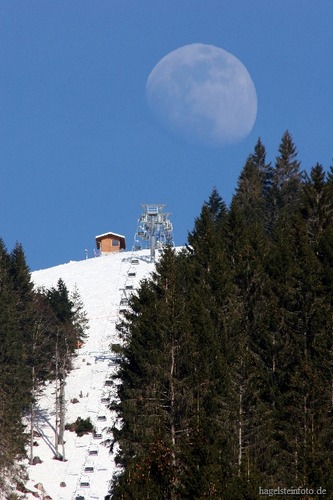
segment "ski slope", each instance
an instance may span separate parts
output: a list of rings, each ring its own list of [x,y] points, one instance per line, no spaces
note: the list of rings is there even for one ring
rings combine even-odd
[[[114,424],[117,415],[107,409],[107,399],[114,397],[114,389],[108,385],[110,377],[116,373],[115,357],[110,351],[110,344],[119,342],[115,327],[122,309],[121,303],[125,303],[130,294],[135,292],[141,280],[154,270],[154,264],[150,262],[150,250],[142,250],[135,252],[122,252],[66,264],[32,273],[32,279],[35,285],[48,288],[56,286],[58,279],[62,278],[70,292],[77,286],[89,319],[88,337],[85,343],[78,351],[78,355],[74,362],[74,369],[67,378],[65,393],[66,401],[66,423],[73,423],[78,417],[85,418],[89,417],[98,431],[98,436],[88,435],[77,437],[75,432],[65,431],[64,461],[54,460],[55,394],[55,387],[53,383],[46,387],[37,404],[37,430],[39,435],[35,438],[34,455],[39,457],[42,463],[28,467],[29,479],[26,487],[36,494],[36,485],[41,485],[38,498],[47,498],[47,494],[52,500],[92,499],[101,500],[109,493],[110,480],[115,470],[114,456],[102,442],[113,437],[108,434],[108,428]],[[28,492],[26,499],[32,500],[37,497]],[[80,402],[73,403],[74,398]]]

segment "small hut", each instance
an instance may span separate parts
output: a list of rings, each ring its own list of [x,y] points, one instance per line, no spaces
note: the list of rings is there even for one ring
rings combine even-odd
[[[106,255],[114,252],[118,252],[126,249],[125,236],[112,232],[108,232],[95,237],[97,249],[101,255]]]

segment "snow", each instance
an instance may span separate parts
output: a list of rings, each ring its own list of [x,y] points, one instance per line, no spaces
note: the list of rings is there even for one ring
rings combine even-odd
[[[77,286],[89,319],[88,338],[80,349],[74,363],[74,369],[68,376],[66,386],[66,423],[72,423],[79,417],[90,418],[98,433],[77,437],[75,432],[65,431],[65,461],[54,460],[55,388],[53,383],[46,387],[37,404],[37,429],[40,435],[34,439],[39,445],[34,447],[34,456],[41,458],[42,464],[28,466],[29,481],[26,486],[31,492],[36,492],[35,484],[42,483],[43,489],[37,498],[45,498],[47,494],[54,500],[95,499],[102,500],[109,492],[110,480],[117,470],[114,460],[116,446],[112,455],[103,442],[112,439],[109,429],[117,420],[116,412],[108,410],[106,400],[115,396],[115,388],[109,385],[110,377],[116,373],[115,355],[110,350],[110,344],[119,342],[115,326],[121,314],[120,301],[134,293],[141,280],[154,270],[154,264],[150,262],[150,250],[143,250],[134,252],[122,252],[77,262],[73,262],[48,269],[32,272],[32,279],[36,287],[43,286],[49,289],[57,284],[59,277],[63,280],[70,292]],[[36,498],[32,493],[28,493],[25,498],[32,500]],[[74,398],[80,402],[73,403]],[[62,453],[62,447],[58,450]]]
[[[101,238],[107,236],[115,236],[126,239],[124,235],[121,235],[117,233],[111,232],[106,232],[108,233],[104,233],[100,235],[98,235],[94,238],[96,239]]]

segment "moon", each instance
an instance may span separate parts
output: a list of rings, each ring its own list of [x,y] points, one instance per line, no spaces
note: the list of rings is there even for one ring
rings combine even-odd
[[[192,143],[198,142],[210,146],[219,147],[239,142],[245,138],[251,131],[255,123],[257,112],[257,96],[255,86],[248,71],[239,59],[225,50],[216,46],[199,43],[193,43],[179,48],[169,53],[158,62],[149,75],[146,84],[146,96],[149,107],[160,123],[173,133],[182,137]]]

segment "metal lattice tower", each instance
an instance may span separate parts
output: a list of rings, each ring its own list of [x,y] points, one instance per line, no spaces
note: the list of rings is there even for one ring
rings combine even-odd
[[[155,249],[161,249],[166,246],[174,246],[173,235],[173,227],[169,218],[170,214],[163,212],[165,205],[161,204],[141,204],[143,211],[138,221],[137,231],[135,235],[135,244],[134,249],[138,249],[142,247],[150,248],[150,258],[153,263],[155,260]]]

